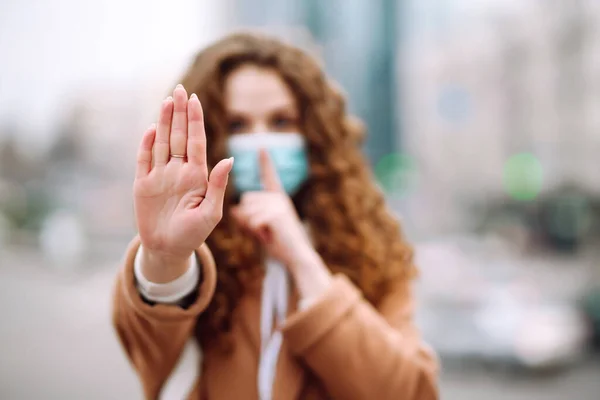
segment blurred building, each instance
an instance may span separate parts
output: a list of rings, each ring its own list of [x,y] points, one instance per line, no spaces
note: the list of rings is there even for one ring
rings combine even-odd
[[[457,210],[466,201],[475,199],[481,201],[506,196],[504,179],[507,163],[511,156],[522,153],[532,154],[539,162],[543,171],[542,195],[565,185],[573,185],[597,195],[600,190],[600,180],[595,165],[600,149],[600,113],[597,109],[599,90],[598,57],[600,12],[597,1],[550,1],[495,2],[495,7],[479,7],[472,2],[452,1],[437,9],[423,5],[433,3],[426,1],[413,10],[421,23],[414,22],[403,53],[402,103],[404,114],[403,137],[407,150],[416,157],[419,167],[422,198],[436,199],[437,205],[430,208],[445,210],[432,217],[442,229],[455,227]]]

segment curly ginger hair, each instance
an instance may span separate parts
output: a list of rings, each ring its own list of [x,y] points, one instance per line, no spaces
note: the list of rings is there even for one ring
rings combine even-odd
[[[326,78],[322,69],[315,59],[300,49],[270,37],[252,33],[238,33],[224,38],[198,53],[181,82],[187,90],[197,94],[204,109],[209,168],[227,156],[227,114],[224,102],[223,88],[228,75],[238,67],[249,64],[274,70],[290,88],[299,105],[301,130],[305,136],[308,148],[310,171],[309,179],[305,189],[293,199],[299,213],[311,228],[311,238],[316,250],[331,271],[347,275],[362,291],[366,299],[376,305],[388,291],[393,283],[410,280],[414,275],[415,269],[412,263],[412,249],[403,240],[399,225],[386,207],[384,196],[375,184],[367,163],[359,148],[365,133],[362,124],[347,114],[344,98],[335,85]],[[263,260],[257,242],[241,230],[228,214],[235,201],[235,194],[228,188],[221,221],[207,240],[218,267],[218,277],[215,295],[207,310],[199,318],[196,330],[198,340],[203,341],[222,337],[230,331],[233,312],[248,282],[260,273]]]

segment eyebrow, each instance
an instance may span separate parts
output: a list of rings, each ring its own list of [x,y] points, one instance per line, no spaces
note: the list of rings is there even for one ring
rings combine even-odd
[[[298,114],[297,106],[296,108],[292,103],[288,103],[277,107],[272,110],[271,114],[282,113],[287,113]]]

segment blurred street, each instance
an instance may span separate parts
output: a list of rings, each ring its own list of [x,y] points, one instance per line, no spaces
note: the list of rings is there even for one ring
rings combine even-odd
[[[112,329],[110,318],[110,300],[114,274],[119,262],[119,245],[111,246],[110,254],[114,254],[113,261],[96,261],[67,274],[52,269],[37,254],[16,252],[4,254],[0,264],[0,303],[4,319],[0,327],[0,398],[14,400],[39,399],[132,399],[141,398],[136,377],[123,355]],[[503,399],[526,400],[593,400],[600,391],[600,361],[593,360],[567,371],[546,376],[526,377],[508,373],[498,368],[486,370],[471,366],[456,368],[449,366],[444,370],[441,391],[445,400],[498,400]],[[127,243],[122,243],[121,251]]]
[[[118,258],[108,263],[86,265],[81,275],[65,278],[48,269],[37,255],[30,253],[26,256],[10,256],[0,262],[0,302],[5,319],[0,326],[0,333],[2,361],[0,365],[0,398],[7,399],[131,399],[141,398],[136,378],[116,340],[110,320],[110,304],[113,276],[118,264]]]

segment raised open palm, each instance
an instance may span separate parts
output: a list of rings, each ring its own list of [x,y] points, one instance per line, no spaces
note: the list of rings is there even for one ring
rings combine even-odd
[[[179,85],[174,89],[173,96],[164,100],[160,112],[158,124],[151,126],[144,135],[138,152],[136,176],[134,184],[134,206],[140,238],[144,248],[167,259],[185,259],[204,242],[222,217],[223,201],[229,173],[232,167],[233,159],[226,159],[219,162],[208,175],[206,156],[206,140],[202,107],[195,93],[189,98],[183,86]]]

